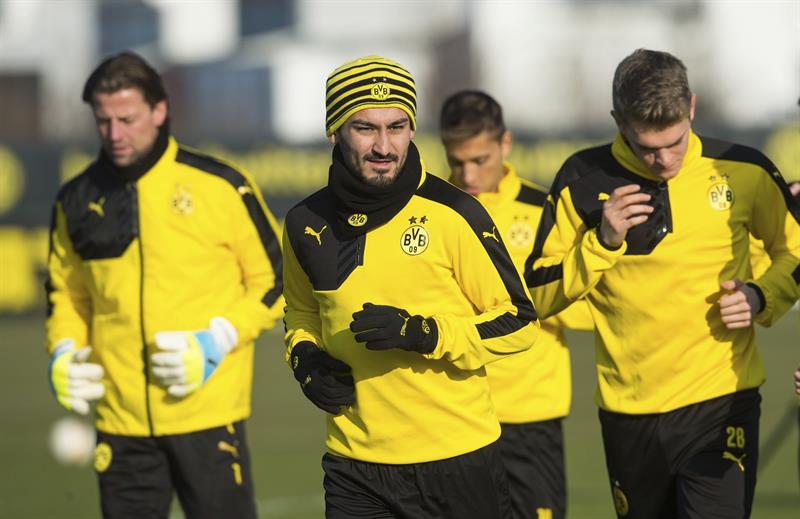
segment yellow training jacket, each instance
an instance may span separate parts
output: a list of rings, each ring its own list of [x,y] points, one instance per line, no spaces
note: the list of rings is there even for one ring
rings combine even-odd
[[[476,199],[423,170],[420,185],[410,200],[389,222],[353,239],[339,241],[331,229],[335,216],[333,197],[327,187],[306,199],[287,214],[284,232],[287,355],[298,342],[308,340],[353,367],[356,403],[338,416],[327,415],[327,448],[333,454],[370,462],[402,464],[440,460],[473,451],[498,440],[500,432],[483,365],[531,347],[538,333],[538,321],[526,290],[489,215]],[[356,341],[349,327],[353,315],[365,302],[395,306],[436,320],[439,340],[433,352],[425,355],[398,349],[371,351]]]
[[[586,296],[596,325],[597,403],[602,409],[629,414],[660,413],[760,385],[764,380],[764,371],[755,345],[753,328],[727,330],[719,315],[720,282],[736,278],[754,283],[764,296],[764,307],[755,320],[768,326],[791,306],[800,276],[800,228],[797,217],[788,209],[789,191],[778,171],[768,159],[755,149],[691,135],[682,167],[677,176],[665,183],[648,172],[619,135],[613,144],[581,151],[566,161],[553,183],[532,257],[533,270],[526,269],[526,278],[541,316],[551,315],[574,299]],[[635,182],[653,196],[654,211],[646,223],[632,228],[620,250],[608,250],[597,239],[603,201],[617,187]],[[763,241],[772,262],[769,270],[753,280],[749,250],[750,234]]]
[[[593,327],[585,301],[578,301],[559,314],[541,322],[541,331],[534,347],[526,351],[495,362],[486,367],[490,386],[498,417],[501,423],[523,423],[547,420],[566,416],[569,411],[571,396],[570,357],[561,326],[589,330]],[[519,177],[511,164],[505,163],[506,174],[499,184],[497,192],[481,193],[477,197],[489,212],[505,242],[517,270],[521,273],[532,248],[546,196],[544,189]]]
[[[49,260],[47,339],[49,353],[60,339],[72,338],[77,346],[92,345],[92,361],[104,366],[106,394],[96,405],[96,428],[107,433],[134,436],[180,434],[218,426],[249,417],[250,409],[254,338],[282,315],[282,260],[275,223],[256,186],[246,174],[212,158],[178,146],[171,136],[160,158],[143,176],[130,183],[98,161],[60,190],[54,209]],[[202,387],[183,399],[174,399],[153,381],[148,360],[155,350],[154,334],[160,331],[205,329],[214,315],[226,318],[238,331],[239,342]]]

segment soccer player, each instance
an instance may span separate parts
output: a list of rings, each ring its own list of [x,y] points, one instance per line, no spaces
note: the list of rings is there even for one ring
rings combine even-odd
[[[412,75],[398,63],[376,55],[347,62],[329,75],[326,86],[326,131],[333,148],[328,185],[293,208],[287,215],[284,232],[287,358],[305,395],[327,414],[327,451],[322,460],[327,518],[506,518],[511,513],[507,482],[497,442],[501,430],[490,397],[484,364],[531,348],[539,330],[534,307],[491,218],[477,200],[427,171],[413,142],[417,96]]]
[[[683,62],[668,53],[639,49],[619,63],[613,81],[613,116],[619,131],[613,143],[577,152],[564,163],[552,185],[531,258],[526,263],[526,279],[541,315],[550,316],[577,298],[586,297],[596,328],[597,399],[611,489],[618,516],[630,519],[668,517],[749,517],[756,479],[761,386],[765,375],[754,341],[753,321],[768,326],[791,306],[798,281],[792,275],[800,264],[800,225],[787,206],[789,191],[779,172],[766,157],[754,149],[696,135],[692,128],[696,105]],[[764,275],[752,278],[748,246],[750,233],[763,241],[772,263]]]
[[[158,73],[138,55],[126,52],[107,58],[89,75],[82,98],[91,107],[101,145],[99,156],[86,170],[59,190],[53,213],[49,259],[47,341],[51,386],[60,405],[84,415],[96,400],[97,443],[94,464],[98,477],[103,517],[167,517],[174,489],[188,518],[256,517],[244,423],[250,412],[254,338],[282,315],[282,259],[275,223],[256,186],[244,171],[179,145],[170,133],[168,97]]]
[[[535,346],[529,350],[486,366],[490,388],[501,427],[500,447],[507,473],[514,517],[520,519],[533,517],[552,519],[564,518],[566,514],[566,488],[564,462],[562,419],[568,414],[571,394],[570,361],[562,326],[591,330],[591,317],[584,302],[576,302],[563,312],[541,323],[541,332]],[[512,147],[512,134],[505,126],[501,106],[489,95],[481,91],[465,90],[452,95],[443,104],[440,116],[440,131],[451,173],[450,181],[465,191],[477,197],[490,213],[518,271],[522,272],[525,261],[531,250],[546,196],[546,190],[518,176],[512,164],[505,161]]]

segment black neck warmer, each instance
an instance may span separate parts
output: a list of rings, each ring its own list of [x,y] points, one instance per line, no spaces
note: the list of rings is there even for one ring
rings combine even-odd
[[[98,160],[98,164],[104,171],[108,171],[123,181],[128,182],[134,182],[140,178],[155,165],[162,156],[167,148],[169,137],[169,121],[166,121],[159,129],[157,137],[151,150],[144,156],[136,162],[128,166],[122,167],[116,166],[102,147]]]
[[[405,206],[418,188],[422,172],[419,152],[412,141],[409,145],[405,163],[394,182],[387,186],[376,186],[365,183],[359,173],[350,171],[345,164],[340,147],[336,144],[332,153],[332,164],[329,170],[328,186],[333,196],[335,203],[336,221],[331,223],[334,233],[341,239],[351,239],[367,232],[387,222]]]

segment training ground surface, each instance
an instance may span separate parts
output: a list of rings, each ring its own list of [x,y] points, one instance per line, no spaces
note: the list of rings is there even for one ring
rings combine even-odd
[[[94,473],[90,467],[68,468],[57,465],[47,450],[47,435],[55,419],[66,415],[51,396],[47,383],[42,318],[0,318],[3,354],[0,371],[0,518],[75,519],[100,517]],[[321,412],[304,399],[287,366],[283,362],[280,330],[264,334],[257,345],[253,417],[247,424],[260,517],[274,519],[302,519],[323,517],[320,458],[323,452],[324,419]],[[792,373],[800,361],[800,321],[793,311],[771,329],[758,328],[760,348],[769,379],[762,388],[763,401],[761,427],[762,457],[776,445],[775,455],[760,467],[753,517],[757,519],[795,519],[800,508],[797,469],[797,399],[793,398]],[[570,518],[614,518],[605,472],[602,447],[593,396],[594,382],[592,337],[584,333],[569,334],[573,366],[573,400],[571,416],[565,422]],[[777,439],[771,446],[764,445],[772,437]],[[173,518],[182,517],[176,506]],[[792,410],[792,418],[787,424],[786,415]]]

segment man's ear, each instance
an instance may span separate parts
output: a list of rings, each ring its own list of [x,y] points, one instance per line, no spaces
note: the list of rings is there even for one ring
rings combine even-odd
[[[692,94],[690,102],[690,103],[689,119],[691,123],[694,119],[695,115],[696,104],[697,98],[696,94]]]
[[[336,134],[335,132],[329,136],[328,139],[330,143],[330,144],[335,145],[337,140],[336,138]]]
[[[166,120],[168,112],[167,104],[166,100],[162,100],[155,104],[152,110],[153,115],[155,124],[158,128],[162,126]]]
[[[503,160],[507,158],[511,151],[513,142],[513,136],[510,130],[506,130],[501,137],[500,143],[501,147],[501,151]]]
[[[621,129],[622,125],[622,120],[619,114],[617,114],[614,110],[610,110],[610,114],[614,120],[618,128]]]

